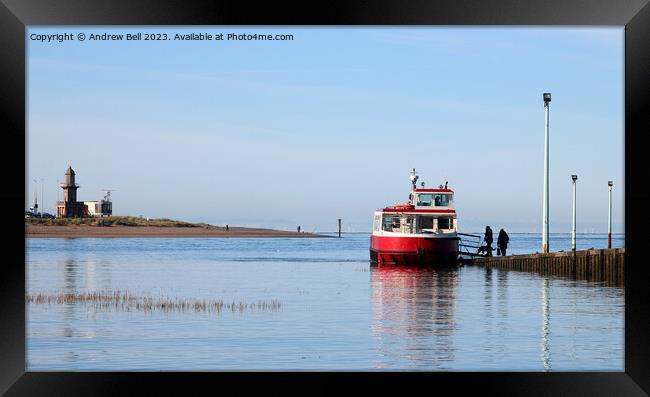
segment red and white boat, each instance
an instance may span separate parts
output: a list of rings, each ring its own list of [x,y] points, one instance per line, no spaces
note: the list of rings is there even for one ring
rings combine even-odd
[[[412,187],[408,202],[404,204],[398,204],[378,210],[374,214],[374,218],[370,249],[371,262],[378,265],[393,264],[432,265],[453,264],[457,263],[459,252],[459,242],[457,216],[456,212],[453,208],[453,191],[447,188],[447,184],[438,188],[424,188],[424,182],[421,188],[417,188],[417,175],[414,168],[410,175]]]

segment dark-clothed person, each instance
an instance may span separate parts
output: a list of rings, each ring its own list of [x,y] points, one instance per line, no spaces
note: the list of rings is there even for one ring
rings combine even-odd
[[[509,240],[509,236],[508,235],[505,231],[504,229],[501,229],[498,236],[497,241],[497,245],[500,251],[502,256],[506,256],[506,251]]]
[[[492,256],[492,252],[493,248],[492,249],[491,245],[493,242],[493,236],[492,229],[488,226],[486,226],[484,240],[486,244],[486,245],[487,256]]]

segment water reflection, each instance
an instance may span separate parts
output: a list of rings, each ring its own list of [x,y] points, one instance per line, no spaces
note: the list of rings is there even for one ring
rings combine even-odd
[[[59,267],[62,273],[60,282],[54,284],[62,286],[62,292],[68,294],[77,294],[83,291],[93,291],[110,290],[111,284],[111,270],[112,262],[105,260],[101,261],[93,260],[79,260],[78,251],[72,249],[64,250],[64,259]],[[93,326],[83,330],[79,326],[79,319],[88,317],[89,313],[80,306],[73,303],[67,303],[61,306],[62,316],[61,335],[66,338],[78,337],[85,338],[92,338],[96,337],[97,331]],[[74,361],[77,359],[77,355],[71,353],[68,359]],[[74,245],[75,241],[66,241],[66,242]]]
[[[483,341],[483,350],[488,353],[494,352],[493,342],[495,341],[495,336],[493,330],[493,323],[494,319],[493,310],[493,294],[492,296],[493,288],[493,274],[495,270],[491,268],[485,268],[483,287],[484,290],[483,309],[484,312],[483,319],[486,336]],[[485,356],[487,361],[493,361],[492,353]]]
[[[542,279],[542,315],[543,319],[542,324],[542,359],[544,370],[548,371],[551,370],[550,355],[549,339],[550,327],[550,315],[549,292],[549,283],[548,279]]]
[[[508,271],[498,271],[497,276],[497,329],[499,337],[501,341],[508,331]],[[504,343],[500,343],[497,348],[497,352],[500,356],[505,353],[507,349]]]
[[[399,361],[403,367],[405,359],[412,366],[442,368],[454,360],[454,346],[453,335],[456,329],[454,314],[455,300],[458,281],[458,269],[441,269],[398,267],[379,268],[371,268],[371,277],[373,312],[372,335],[377,337],[379,351],[383,358],[376,363],[377,367],[389,367]]]
[[[64,261],[63,271],[64,285],[64,293],[73,293],[77,290],[76,281],[76,262],[73,257]],[[63,319],[62,323],[63,327],[63,336],[67,338],[73,336],[74,331],[73,327],[74,319],[74,306],[70,304],[63,305]]]

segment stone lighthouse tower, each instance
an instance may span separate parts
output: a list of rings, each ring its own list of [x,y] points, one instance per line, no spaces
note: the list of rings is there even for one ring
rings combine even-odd
[[[63,202],[77,202],[77,190],[79,187],[75,182],[75,173],[73,169],[72,169],[70,165],[65,174],[65,181],[61,185],[64,192],[63,195]]]
[[[75,172],[70,166],[65,173],[65,181],[60,185],[63,190],[63,201],[57,202],[57,217],[81,217],[86,215],[85,204],[77,201],[77,190],[80,186],[75,183]]]

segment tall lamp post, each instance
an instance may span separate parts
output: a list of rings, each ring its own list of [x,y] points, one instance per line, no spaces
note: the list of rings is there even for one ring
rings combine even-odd
[[[34,197],[34,207],[33,205],[35,216],[38,216],[38,203],[37,199],[38,193],[38,184],[37,179],[33,179],[34,184],[35,188]]]
[[[612,193],[613,181],[608,181],[609,200],[608,213],[608,248],[611,248],[611,238],[612,212]]]
[[[549,157],[549,105],[551,101],[551,93],[544,93],[543,95],[545,116],[545,133],[544,156],[544,177],[543,200],[543,220],[542,243],[542,253],[548,253],[549,251],[548,241],[549,233]]]
[[[572,217],[572,251],[576,252],[576,182],[579,176],[575,175],[571,175],[573,188],[573,194]]]
[[[44,178],[41,178],[41,208],[41,217],[43,217],[45,207],[44,200]]]

